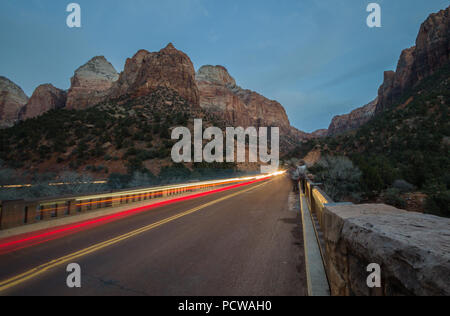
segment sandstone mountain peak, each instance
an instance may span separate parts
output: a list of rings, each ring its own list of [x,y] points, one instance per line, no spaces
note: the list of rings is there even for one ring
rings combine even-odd
[[[127,60],[124,70],[121,74],[117,82],[112,89],[112,96],[118,97],[124,94],[133,94],[139,96],[150,94],[159,87],[164,87],[172,90],[176,92],[193,106],[198,106],[199,102],[199,95],[197,86],[195,80],[195,71],[191,60],[186,54],[178,50],[170,43],[166,48],[154,53],[143,50],[136,53],[132,58]]]
[[[18,96],[19,96],[24,99],[28,99],[28,98],[22,89],[16,84],[7,78],[3,76],[0,76],[0,92],[8,92],[16,94]]]
[[[17,122],[19,118],[19,113],[23,106],[28,102],[28,98],[21,88],[13,82],[7,78],[0,76],[0,128],[4,128],[13,126]]]
[[[104,56],[97,56],[88,61],[88,62],[76,70],[74,76],[71,80],[71,87],[69,90],[67,98],[67,109],[83,109],[101,102],[107,95],[107,91],[111,88],[114,82],[118,80],[119,75],[111,63],[108,62]]]
[[[65,107],[67,99],[67,92],[57,88],[50,84],[43,84],[36,88],[32,96],[29,100],[27,104],[21,109],[19,116],[20,119],[23,120],[37,117],[46,112],[50,110],[57,109]]]
[[[168,43],[168,45],[162,50],[176,50],[175,45],[174,47],[173,43]]]
[[[335,136],[349,131],[354,130],[360,127],[372,119],[375,114],[376,107],[378,103],[378,99],[375,100],[364,106],[353,111],[349,114],[341,115],[334,117],[329,127],[328,132],[328,136]]]
[[[127,59],[127,60],[131,59],[138,60],[143,60],[143,58],[146,58],[144,57],[150,54],[150,52],[144,49],[142,49],[135,53],[135,55],[131,58]]]
[[[98,56],[91,58],[87,63],[80,67],[75,71],[75,75],[88,77],[89,76],[96,77],[102,79],[107,79],[111,81],[116,81],[118,78],[118,73],[112,65],[104,56]]]
[[[431,14],[421,26],[416,41],[416,46],[411,47],[402,51],[397,66],[396,71],[385,71],[383,82],[378,91],[378,96],[376,100],[362,107],[355,110],[349,114],[334,117],[328,132],[329,136],[334,136],[358,128],[367,122],[374,116],[382,112],[396,103],[403,94],[421,82],[421,80],[430,76],[445,65],[450,61],[450,6],[448,8],[437,13]]]
[[[448,8],[437,13],[431,14],[421,26],[416,41],[416,46],[406,49],[402,52],[395,72],[391,71],[385,72],[384,81],[379,90],[379,101],[377,107],[378,113],[391,106],[396,102],[401,95],[424,79],[432,74],[450,61],[450,6]]]
[[[271,100],[253,91],[243,89],[237,85],[234,79],[223,66],[216,66],[206,65],[199,69],[196,76],[197,83],[200,93],[200,106],[205,110],[213,114],[222,118],[225,122],[231,126],[254,127],[279,127],[280,131],[283,136],[282,145],[291,149],[300,141],[310,137],[314,137],[314,135],[309,135],[296,129],[291,126],[286,112],[283,106],[278,102]]]
[[[196,81],[204,81],[231,86],[236,86],[236,83],[233,77],[232,78],[228,71],[225,67],[219,65],[215,66],[210,65],[206,65],[201,67],[198,71],[196,75]]]

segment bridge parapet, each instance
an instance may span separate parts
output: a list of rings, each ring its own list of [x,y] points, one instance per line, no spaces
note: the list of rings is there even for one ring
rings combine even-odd
[[[368,296],[417,295],[422,296],[439,295],[450,296],[450,219],[400,210],[393,207],[381,204],[354,205],[350,203],[334,203],[315,184],[307,180],[300,184],[311,208],[311,214],[317,217],[316,223],[317,235],[321,248],[324,264],[332,295],[341,296],[363,295]],[[370,273],[366,270],[370,264],[378,264],[381,269],[381,288],[369,288],[367,281]]]

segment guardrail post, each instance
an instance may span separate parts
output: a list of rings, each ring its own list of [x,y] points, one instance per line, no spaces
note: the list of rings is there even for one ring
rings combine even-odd
[[[61,203],[56,203],[55,206],[56,210],[55,208],[55,213],[54,213],[56,218],[63,217],[65,212],[65,209],[66,205]]]
[[[116,207],[120,206],[120,205],[122,202],[122,198],[120,197],[121,198],[117,197],[111,197],[111,199],[112,207]]]
[[[68,206],[68,216],[71,216],[77,213],[77,204],[76,200],[69,200],[68,202],[67,200]]]
[[[11,201],[3,202],[2,207],[2,224],[1,228],[6,229],[18,226],[23,225],[25,220],[24,201],[20,200],[21,201]]]

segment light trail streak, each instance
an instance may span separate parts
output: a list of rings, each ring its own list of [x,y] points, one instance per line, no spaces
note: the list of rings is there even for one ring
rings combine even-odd
[[[269,179],[280,173],[246,178],[242,178],[239,180],[248,180],[245,182],[206,192],[204,192],[188,196],[176,198],[164,201],[157,202],[141,207],[98,218],[64,226],[61,226],[51,230],[37,232],[28,234],[11,238],[0,245],[0,255],[30,247],[53,240],[64,237],[70,234],[111,222],[115,220],[148,211],[152,209],[175,203],[198,198],[221,192],[222,192],[249,185]]]

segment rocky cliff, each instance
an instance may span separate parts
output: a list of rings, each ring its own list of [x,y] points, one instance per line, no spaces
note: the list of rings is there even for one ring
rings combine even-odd
[[[19,119],[24,120],[37,117],[50,110],[57,109],[65,107],[67,99],[67,92],[56,88],[50,84],[45,84],[40,86],[36,89],[26,105],[22,108],[19,114]]]
[[[320,137],[322,133],[308,134],[297,129],[291,126],[284,107],[276,101],[267,99],[267,98],[253,91],[244,89],[238,86],[234,78],[230,75],[225,67],[208,65],[200,67],[196,75],[196,79],[200,97],[200,107],[210,113],[223,119],[229,126],[256,127],[280,127],[280,142],[284,151],[289,151],[299,144],[302,140]]]
[[[8,79],[0,76],[0,128],[5,128],[13,126],[19,119],[19,112],[28,101],[28,98],[20,87]]]
[[[384,81],[379,90],[379,101],[376,108],[376,112],[378,113],[391,106],[408,90],[415,86],[419,82],[423,79],[431,75],[437,70],[449,62],[450,58],[450,7],[435,14],[431,14],[421,26],[416,42],[416,46],[404,50],[401,55],[395,72],[391,71],[385,72]]]
[[[158,52],[151,53],[144,50],[137,52],[133,58],[127,60],[125,67],[118,80],[112,88],[111,96],[116,97],[126,94],[141,96],[146,95],[151,93],[160,87],[164,87],[176,92],[193,106],[199,106],[199,94],[195,79],[195,72],[194,67],[189,57],[184,53],[178,50],[171,44]]]
[[[376,115],[393,105],[409,90],[413,88],[425,78],[430,76],[447,64],[450,60],[450,7],[445,10],[430,15],[425,22],[421,25],[419,33],[416,40],[416,46],[403,50],[399,59],[396,71],[385,71],[383,83],[378,90],[378,98],[370,103],[362,107],[355,110],[349,114],[337,116],[333,118],[328,131],[328,136],[335,136],[358,128],[365,124]]]
[[[314,138],[322,138],[328,136],[328,129],[320,129],[318,130],[317,130],[312,133],[311,132],[311,137]]]
[[[118,79],[119,75],[112,65],[102,56],[95,57],[76,70],[74,76],[71,80],[71,86],[68,93],[67,100],[67,109],[84,109],[99,103],[109,96],[110,90],[114,82]]]
[[[212,66],[208,65],[200,68],[196,75],[197,83],[200,93],[200,105],[203,109],[225,118],[227,123],[242,127],[255,126],[280,127],[281,130],[288,131],[292,129],[286,112],[282,105],[275,101],[270,100],[259,94],[253,91],[243,89],[237,85],[234,79],[223,66]]]
[[[328,136],[335,136],[349,131],[354,130],[360,127],[366,123],[374,116],[377,104],[378,104],[378,98],[368,104],[351,112],[350,114],[342,115],[334,117],[329,127],[328,132]]]

